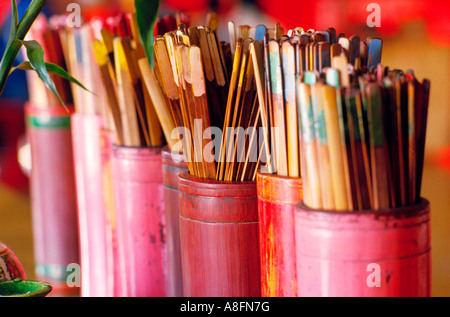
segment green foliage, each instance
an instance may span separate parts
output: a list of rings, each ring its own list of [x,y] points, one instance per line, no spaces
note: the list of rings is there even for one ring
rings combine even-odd
[[[44,52],[42,47],[37,41],[23,41],[26,35],[34,22],[46,4],[48,0],[33,0],[30,4],[20,22],[18,21],[17,5],[15,0],[11,0],[12,6],[12,19],[10,35],[6,48],[0,63],[0,95],[2,94],[8,78],[13,70],[19,69],[36,71],[39,77],[48,88],[57,96],[61,103],[65,106],[56,88],[54,83],[48,72],[56,74],[65,78],[85,89],[84,86],[60,67],[50,63],[46,63],[44,59]],[[30,62],[26,62],[16,67],[13,66],[19,52],[23,45],[26,48],[27,56]]]
[[[142,43],[151,67],[153,68],[153,56],[154,52],[153,48],[154,44],[154,31],[157,20],[159,14],[160,0],[134,0],[137,21],[141,40]]]

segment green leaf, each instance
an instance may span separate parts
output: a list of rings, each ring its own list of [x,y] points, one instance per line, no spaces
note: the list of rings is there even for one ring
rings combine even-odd
[[[46,4],[48,0],[33,0],[29,5],[20,22],[18,26],[17,33],[17,39],[23,40],[37,17],[43,9]]]
[[[15,0],[12,0],[12,24],[10,36],[0,63],[0,95],[1,95],[5,87],[8,77],[23,43],[22,40],[24,39],[30,28],[46,4],[48,0],[33,0],[29,5],[20,22],[18,21],[17,6]]]
[[[27,56],[29,60],[31,67],[35,70],[39,77],[43,82],[56,96],[60,101],[65,108],[67,109],[64,103],[57,90],[55,85],[48,72],[44,59],[44,51],[41,45],[37,41],[31,40],[33,41],[21,41],[26,48]]]
[[[151,68],[153,68],[154,40],[154,30],[158,17],[160,4],[160,0],[134,0],[136,15],[141,41],[143,45]]]
[[[83,89],[87,91],[93,93],[87,89],[84,85],[68,73],[62,68],[56,64],[45,62],[45,65],[47,70],[49,74],[54,74],[64,78],[77,85]],[[24,62],[17,66],[12,68],[11,71],[12,72],[17,69],[24,70],[34,70],[30,62],[26,61],[28,62]]]

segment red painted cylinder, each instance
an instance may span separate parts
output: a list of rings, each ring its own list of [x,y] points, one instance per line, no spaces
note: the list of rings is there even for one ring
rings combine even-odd
[[[135,297],[167,297],[167,277],[168,273],[167,262],[167,248],[165,234],[164,191],[162,181],[162,171],[161,148],[145,148],[121,147],[113,145],[112,152],[112,176],[115,200],[119,254],[122,269],[121,276],[123,292],[120,296]]]
[[[183,287],[181,261],[180,239],[179,220],[179,205],[178,176],[180,173],[187,170],[187,164],[185,161],[184,154],[172,153],[168,147],[164,147],[162,153],[163,182],[164,186],[165,211],[166,217],[166,235],[168,255],[168,275],[169,283],[168,296],[173,297],[183,297]]]
[[[256,182],[221,182],[195,177],[186,172],[179,174],[180,220],[180,229],[182,264],[184,295],[188,297],[257,297],[261,296],[259,253],[258,218],[256,187]]]
[[[112,296],[119,297],[122,293],[120,273],[122,269],[120,265],[117,238],[117,231],[114,198],[114,193],[112,181],[112,166],[111,162],[112,150],[112,146],[116,140],[116,132],[103,129],[100,132],[101,170],[102,172],[103,197],[105,212],[106,241],[107,273],[108,283],[112,288]]]
[[[103,297],[112,296],[112,280],[108,278],[107,239],[105,209],[103,197],[103,184],[102,173],[98,172],[102,170],[101,147],[100,131],[102,127],[102,118],[96,115],[74,113],[71,117],[75,175],[77,196],[81,270],[81,297]]]
[[[285,177],[269,174],[265,174],[257,173],[257,187],[259,222],[260,256],[261,266],[261,288],[262,296],[267,297],[297,297],[295,253],[295,233],[294,218],[295,206],[302,198],[302,182],[301,178],[295,178]]]
[[[424,297],[430,296],[430,204],[425,198],[419,203],[413,206],[379,211],[341,212],[314,210],[308,208],[301,202],[297,204],[295,218],[298,296],[315,297],[321,296],[340,297]]]
[[[53,293],[67,292],[75,294],[79,292],[79,288],[68,288],[66,279],[69,273],[66,268],[72,263],[79,263],[79,250],[76,199],[76,191],[74,177],[73,152],[71,134],[70,113],[60,106],[41,108],[28,104],[25,108],[25,112],[28,138],[31,150],[31,160],[32,166],[30,178],[30,187],[35,261],[37,278],[51,283],[53,287]]]

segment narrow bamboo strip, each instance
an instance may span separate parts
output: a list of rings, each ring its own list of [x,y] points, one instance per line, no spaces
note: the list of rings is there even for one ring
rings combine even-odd
[[[172,132],[176,127],[169,109],[170,108],[164,95],[153,71],[150,67],[147,58],[143,58],[138,61],[140,69],[143,75],[143,79],[146,86],[152,99],[153,103],[155,106],[155,110],[160,122],[162,123],[162,128],[168,145],[171,149],[174,147],[176,139],[172,138]]]
[[[141,146],[141,142],[137,118],[135,102],[132,94],[133,88],[131,79],[129,73],[126,58],[121,39],[116,37],[114,40],[114,49],[117,81],[119,102],[121,113],[123,132],[123,141],[125,146]]]

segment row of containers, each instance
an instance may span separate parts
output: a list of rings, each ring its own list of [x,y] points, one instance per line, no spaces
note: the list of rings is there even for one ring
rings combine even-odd
[[[159,296],[253,297],[266,296],[286,297],[315,296],[430,296],[430,207],[426,199],[411,207],[384,211],[342,212],[311,210],[302,204],[302,180],[259,173],[256,182],[220,182],[191,177],[183,161],[166,148],[131,148],[114,146],[114,134],[102,129],[101,119],[95,115],[69,114],[61,107],[41,109],[28,105],[26,109],[26,120],[32,159],[31,186],[35,257],[37,278],[48,281],[63,294],[79,291],[81,296]],[[80,268],[81,288],[73,287],[76,277],[76,263]]]

